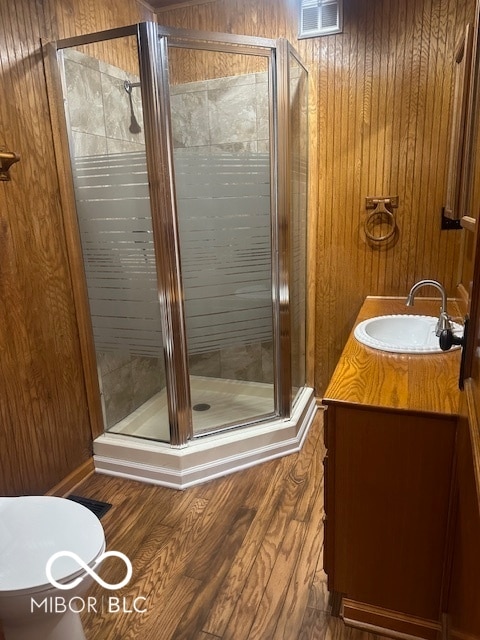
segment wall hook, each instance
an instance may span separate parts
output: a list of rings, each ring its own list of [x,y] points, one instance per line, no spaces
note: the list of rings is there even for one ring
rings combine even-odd
[[[0,181],[8,181],[11,179],[9,174],[9,170],[12,165],[20,160],[20,156],[18,154],[0,149]]]

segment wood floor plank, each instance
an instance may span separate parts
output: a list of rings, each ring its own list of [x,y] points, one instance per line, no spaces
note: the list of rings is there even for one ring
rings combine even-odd
[[[222,637],[237,640],[248,637],[248,629],[256,615],[261,600],[277,558],[278,552],[286,534],[295,502],[292,503],[292,484],[287,477],[284,481],[284,487],[274,513],[264,534],[261,544],[241,593],[236,602],[229,620]]]
[[[297,640],[317,640],[321,638],[323,640],[332,639],[330,627],[331,616],[326,613],[313,609],[307,608],[300,628],[297,636]]]
[[[161,638],[172,638],[179,621],[186,614],[197,591],[199,586],[197,581],[187,576],[179,576],[177,580],[170,582],[169,587],[162,595],[162,598],[153,605],[150,615],[137,628],[129,627],[125,629],[125,635],[118,635],[117,637],[123,640],[138,640],[140,637],[143,640],[158,640]],[[160,608],[162,615],[157,615]]]
[[[208,501],[201,499],[196,499],[178,529],[161,528],[151,531],[144,537],[142,546],[135,551],[125,552],[133,564],[135,580],[126,587],[114,595],[129,598],[142,597],[146,598],[146,603],[153,616],[152,624],[161,624],[165,614],[163,605],[155,607],[155,604],[167,597],[173,583],[177,582],[184,566],[186,553],[189,549],[189,535],[194,525],[201,517]],[[103,614],[88,615],[86,623],[91,633],[91,640],[104,640],[104,627],[113,628],[112,634],[118,632],[113,638],[123,638],[119,631],[125,624],[125,620],[120,616],[103,612]],[[149,616],[141,615],[141,619],[135,616],[142,627],[149,628],[148,622]],[[92,595],[98,599],[102,598],[102,590],[96,586],[92,591]],[[131,616],[130,622],[134,621]]]
[[[319,491],[319,486],[323,487],[323,462],[326,452],[322,434],[317,424],[312,425],[313,431],[312,435],[317,437],[309,438],[305,445],[306,450],[305,456],[299,457],[299,462],[296,466],[296,478],[303,478],[304,489],[297,503],[292,516],[295,520],[305,521],[309,519],[313,509],[323,509],[323,491]]]
[[[265,535],[274,515],[278,510],[279,501],[283,492],[283,479],[286,471],[293,463],[287,458],[283,458],[279,461],[275,461],[276,468],[272,469],[270,480],[267,484],[258,481],[257,485],[260,491],[260,496],[256,496],[258,503],[257,513],[254,522],[247,535],[241,548],[235,556],[229,573],[226,577],[223,585],[215,600],[211,605],[209,615],[204,627],[204,631],[217,636],[222,636],[229,621],[237,602],[238,594],[242,593],[246,582],[261,546]],[[270,467],[270,462],[266,466]],[[248,504],[254,502],[250,500]]]
[[[289,524],[273,569],[248,636],[248,640],[262,640],[266,638],[273,638],[280,614],[283,608],[288,587],[291,581],[305,536],[306,530],[305,523],[292,520]]]
[[[308,607],[324,612],[328,612],[328,600],[329,596],[327,586],[327,575],[323,568],[323,557],[324,547],[323,530],[322,532],[322,544],[317,561],[317,566],[314,575],[313,582],[309,590]]]
[[[230,534],[231,527],[239,508],[243,507],[245,498],[250,489],[253,478],[251,474],[245,473],[242,478],[238,479],[233,476],[229,476],[223,480],[221,484],[222,490],[217,492],[210,500],[201,521],[192,533],[191,544],[191,553],[184,573],[199,580],[205,580],[212,572],[212,561],[222,548]]]
[[[299,557],[289,582],[283,606],[273,636],[273,640],[289,640],[294,637],[302,622],[309,600],[309,593],[313,583],[318,560],[323,544],[323,509],[313,509],[308,524]],[[317,501],[319,492],[321,487],[317,487]]]
[[[221,584],[229,570],[234,556],[237,550],[241,545],[255,515],[253,510],[242,507],[232,519],[230,529],[223,542],[211,559],[209,578],[203,581],[195,595],[195,600],[180,621],[172,637],[176,640],[190,640],[193,633],[200,632],[208,615],[210,605],[214,600]]]

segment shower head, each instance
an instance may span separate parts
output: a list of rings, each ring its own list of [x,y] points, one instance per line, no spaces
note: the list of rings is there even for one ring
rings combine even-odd
[[[131,120],[129,130],[132,133],[137,134],[141,132],[141,128],[136,118],[133,107],[132,94],[132,89],[140,86],[140,82],[134,83],[129,82],[131,81],[125,80],[124,83],[124,88],[127,93],[129,97],[130,109]]]

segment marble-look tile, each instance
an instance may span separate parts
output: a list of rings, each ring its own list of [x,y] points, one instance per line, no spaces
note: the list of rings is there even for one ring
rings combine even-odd
[[[134,357],[132,361],[133,397],[133,409],[137,408],[165,387],[166,380],[163,360],[157,358],[139,357]]]
[[[257,140],[255,85],[251,84],[244,86],[234,86],[230,88],[221,88],[208,91],[210,136],[211,144],[220,144],[251,140]]]
[[[73,61],[95,70],[99,72],[100,66],[100,61],[76,49],[72,48],[68,48],[63,50],[64,59]]]
[[[134,142],[127,140],[121,140],[109,138],[106,138],[106,151],[109,155],[113,154],[133,152],[140,152],[145,151],[145,144],[138,142]]]
[[[268,85],[269,79],[268,72],[266,71],[264,72],[257,72],[255,75],[255,79],[256,83],[267,83]]]
[[[221,377],[221,355],[220,351],[205,352],[207,353],[191,354],[189,357],[189,369],[190,375],[199,375],[209,377]]]
[[[208,80],[208,90],[218,90],[216,89],[227,90],[233,88],[241,87],[247,85],[252,85],[256,83],[256,74],[243,74],[235,76],[227,76]]]
[[[268,88],[268,83],[257,83],[256,88],[256,118],[257,134],[258,140],[268,140],[270,136],[270,123],[269,119],[270,107],[270,100]]]
[[[210,81],[206,80],[201,81],[185,83],[173,85],[169,87],[170,96],[201,91],[204,91],[208,89]]]
[[[88,156],[95,156],[107,154],[107,142],[104,136],[95,135],[72,130],[71,134],[73,143],[74,155],[76,158]]]
[[[132,368],[130,362],[101,377],[104,403],[106,418],[106,428],[109,428],[130,414],[132,410],[133,402],[133,385]]]
[[[120,68],[110,64],[102,60],[99,63],[99,69],[101,73],[114,77],[123,81],[128,80],[133,81],[131,75],[124,70]]]
[[[209,144],[209,119],[207,97],[207,91],[197,91],[199,92],[188,93],[171,96],[171,107],[173,138],[173,143],[174,147],[185,147],[200,146]]]
[[[262,374],[262,382],[269,383],[274,383],[274,360],[273,345],[273,341],[266,342],[261,342],[261,352]]]
[[[236,142],[213,145],[210,146],[211,152],[213,156],[216,153],[233,153],[237,154],[242,153],[256,153],[258,149],[258,141],[245,141],[243,142]]]
[[[97,365],[99,372],[102,376],[112,372],[120,367],[130,363],[131,357],[129,353],[125,351],[117,351],[113,352],[96,352]]]
[[[259,140],[257,143],[257,151],[258,153],[262,153],[269,154],[270,152],[270,140]]]
[[[101,76],[99,72],[67,59],[65,63],[66,91],[70,125],[74,130],[101,136],[105,136],[105,128]]]
[[[174,157],[181,156],[185,157],[192,156],[208,156],[212,155],[212,149],[211,145],[200,145],[202,146],[184,147],[174,147]]]
[[[230,347],[221,351],[221,377],[228,379],[261,382],[262,378],[261,345],[259,343],[254,344],[237,346]]]

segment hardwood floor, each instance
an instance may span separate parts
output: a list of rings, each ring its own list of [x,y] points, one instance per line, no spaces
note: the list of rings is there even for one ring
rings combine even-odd
[[[76,489],[76,494],[112,503],[113,507],[102,520],[107,540],[107,549],[122,551],[131,559],[134,571],[130,582],[122,591],[110,592],[95,585],[88,594],[103,603],[103,610],[82,614],[87,640],[166,640],[170,639],[199,640],[229,639],[234,640],[301,640],[325,638],[339,640],[373,640],[374,636],[346,628],[341,620],[329,617],[325,575],[322,568],[323,530],[323,456],[322,414],[318,413],[302,451],[182,492],[95,474]],[[103,562],[101,576],[113,583],[125,576],[125,567],[118,559],[110,558]],[[133,609],[133,598],[147,598],[136,603],[145,613],[108,611],[107,600],[112,595],[120,598],[121,610]]]

